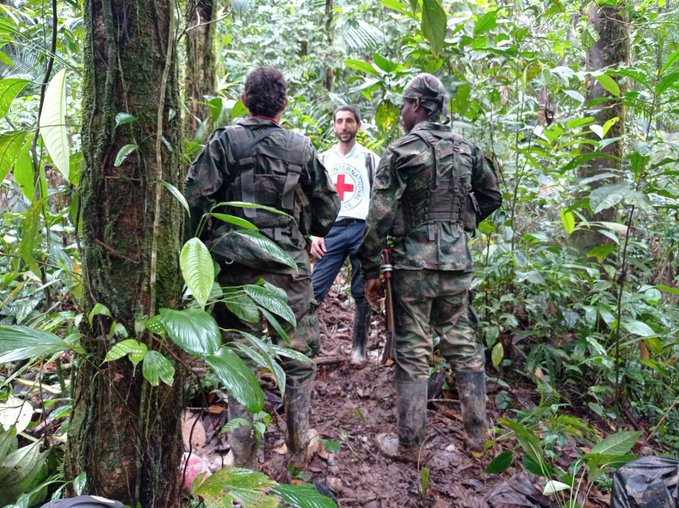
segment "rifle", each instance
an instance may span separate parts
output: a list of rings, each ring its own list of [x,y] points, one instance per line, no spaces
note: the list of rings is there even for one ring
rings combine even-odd
[[[382,260],[381,271],[383,278],[383,282],[385,293],[385,320],[387,336],[384,349],[381,358],[381,364],[385,365],[394,360],[394,334],[395,328],[393,294],[392,281],[393,263],[392,252],[390,248],[385,248],[382,252]]]

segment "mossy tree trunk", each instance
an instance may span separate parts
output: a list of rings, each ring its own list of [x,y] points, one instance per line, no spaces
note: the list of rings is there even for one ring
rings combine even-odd
[[[179,204],[162,185],[162,180],[177,186],[184,180],[179,159],[180,129],[178,87],[175,71],[175,25],[173,4],[167,0],[133,1],[88,0],[85,4],[86,43],[84,49],[84,67],[82,141],[85,160],[81,193],[85,316],[98,302],[110,309],[111,317],[95,316],[91,326],[86,318],[81,330],[87,357],[79,363],[73,393],[73,409],[67,454],[67,478],[85,471],[88,481],[87,492],[146,507],[179,507],[180,493],[178,473],[181,451],[180,422],[182,379],[178,368],[173,385],[153,387],[143,379],[141,364],[134,370],[128,358],[103,363],[106,353],[122,337],[111,334],[113,322],[123,326],[129,335],[172,358],[169,344],[162,344],[144,329],[144,320],[164,306],[176,306],[181,291],[178,261],[183,218]],[[131,145],[137,146],[122,162],[119,156],[122,148]]]
[[[187,107],[189,112],[189,120],[186,124],[186,134],[188,139],[193,139],[200,128],[206,137],[211,131],[209,109],[205,102],[205,96],[215,95],[215,61],[214,38],[216,25],[214,21],[215,6],[213,0],[188,0],[186,10],[186,24],[187,28],[186,41],[186,82],[185,86]]]
[[[592,71],[602,71],[628,62],[630,57],[629,26],[626,2],[621,2],[616,5],[592,5],[589,11],[589,20],[599,39],[589,50],[587,56],[587,70]],[[626,109],[622,97],[624,91],[617,80],[621,90],[620,97],[615,97],[595,79],[591,78],[588,93],[588,101],[595,104],[595,124],[603,126],[610,120],[617,117],[618,121],[608,131],[606,138],[618,138],[600,150],[603,155],[590,161],[588,165],[581,168],[579,176],[584,179],[611,172],[619,174],[622,169],[622,158],[624,154],[624,141]],[[593,231],[579,230],[574,236],[579,250],[586,255],[592,247],[609,242],[608,238]],[[609,208],[587,218],[593,221],[616,221],[617,213],[615,208]],[[610,179],[602,179],[591,183],[591,187],[595,188],[616,183]],[[589,144],[583,150],[589,150]]]

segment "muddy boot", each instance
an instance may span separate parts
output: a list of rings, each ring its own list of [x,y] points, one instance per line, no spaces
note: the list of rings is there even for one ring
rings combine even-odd
[[[309,431],[309,416],[312,382],[311,381],[298,386],[287,386],[284,399],[287,428],[287,437],[286,442],[290,456],[290,464],[296,468],[303,469],[306,465],[308,461]]]
[[[455,372],[456,381],[459,394],[466,438],[465,444],[467,449],[477,456],[484,452],[487,435],[486,392],[486,383],[485,372]]]
[[[370,304],[366,301],[356,302],[356,306],[352,334],[352,350],[351,363],[357,365],[363,364],[367,360],[366,351],[367,339],[368,337],[372,310]]]
[[[230,422],[236,418],[243,419],[249,421],[248,425],[243,424],[234,429],[229,432],[229,442],[234,458],[234,466],[251,469],[257,469],[257,463],[256,459],[257,449],[257,441],[254,434],[255,430],[252,424],[252,414],[245,409],[234,397],[228,396],[228,418]]]
[[[420,447],[424,440],[425,434],[427,395],[428,380],[396,380],[396,387],[398,418],[398,436],[391,434],[380,434],[376,437],[377,447],[382,454],[393,459],[415,462],[420,461]]]

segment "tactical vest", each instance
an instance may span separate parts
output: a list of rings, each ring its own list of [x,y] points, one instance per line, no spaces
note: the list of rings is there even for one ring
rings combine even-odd
[[[258,226],[261,232],[278,241],[284,233],[299,239],[308,232],[311,218],[308,200],[301,187],[300,179],[303,170],[306,138],[295,133],[284,131],[286,135],[278,137],[284,144],[266,144],[262,142],[269,136],[282,130],[274,125],[253,129],[240,126],[234,126],[224,129],[229,141],[230,152],[228,162],[231,167],[236,168],[234,180],[226,188],[225,201],[241,201],[275,208],[292,216],[294,221],[288,216],[260,209],[233,207],[229,209],[230,213],[245,218]],[[272,162],[266,163],[265,158],[281,161],[282,165]]]
[[[411,178],[400,201],[400,205],[390,233],[396,237],[406,236],[412,229],[427,223],[429,240],[434,242],[437,229],[435,225],[442,222],[458,225],[463,225],[463,212],[466,200],[472,191],[471,174],[473,163],[472,149],[461,137],[449,131],[427,130],[410,132],[424,141],[432,153],[432,165],[428,179],[418,175]]]

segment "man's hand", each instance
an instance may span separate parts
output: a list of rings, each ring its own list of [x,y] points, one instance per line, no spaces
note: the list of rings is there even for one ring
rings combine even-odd
[[[365,294],[366,298],[369,303],[375,310],[379,310],[381,307],[381,301],[384,296],[384,290],[381,278],[375,278],[373,279],[366,279],[365,284]]]
[[[321,259],[324,255],[326,251],[325,239],[322,237],[313,237],[310,250],[311,253],[315,259]]]

